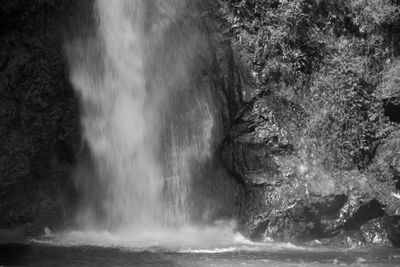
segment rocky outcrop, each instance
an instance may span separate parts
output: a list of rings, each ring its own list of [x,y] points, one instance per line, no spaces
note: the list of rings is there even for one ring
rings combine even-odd
[[[270,95],[265,95],[244,107],[232,126],[223,145],[222,156],[228,168],[242,178],[247,190],[247,204],[242,208],[244,220],[250,220],[242,223],[246,224],[255,220],[254,216],[259,217],[271,211],[271,201],[276,208],[283,209],[292,204],[296,197],[296,190],[301,190],[293,177],[294,175],[296,158],[293,154],[294,146],[301,121],[301,110],[292,103]]]
[[[307,18],[309,9],[303,7],[298,0],[298,5],[262,3],[220,1],[220,16],[225,19],[222,31],[228,40],[224,44],[226,51],[230,51],[228,65],[223,58],[218,61],[222,69],[230,67],[231,72],[225,71],[227,79],[234,83],[231,87],[222,92],[230,105],[225,138],[223,142],[220,155],[228,169],[243,182],[245,194],[239,216],[239,229],[253,240],[271,239],[287,242],[302,242],[314,240],[330,241],[349,245],[398,245],[397,197],[392,194],[399,190],[399,173],[397,164],[400,158],[395,137],[385,138],[375,137],[398,127],[393,125],[380,130],[376,135],[364,134],[362,127],[366,127],[369,131],[379,114],[366,116],[361,103],[356,105],[362,108],[346,113],[351,110],[342,94],[331,103],[332,107],[311,107],[321,102],[330,105],[328,98],[336,94],[336,87],[331,93],[326,81],[333,82],[339,70],[331,70],[332,62],[323,71],[323,83],[313,80],[311,63],[322,59],[309,51],[303,51],[306,47],[297,45],[296,40],[303,44],[301,35],[296,35],[297,28],[288,30],[294,25],[280,20],[289,13],[289,20],[296,20],[295,16],[300,15]],[[359,83],[365,88],[369,87],[359,79],[353,79],[356,72],[348,71],[338,78],[338,84],[348,77],[354,84]],[[335,125],[335,113],[345,116],[343,125]],[[303,25],[303,20],[299,19],[303,34],[310,24]],[[325,39],[318,44],[320,51],[324,51]],[[323,99],[312,102],[318,93]],[[354,132],[343,132],[360,125]],[[383,112],[382,107],[369,112]],[[361,100],[351,99],[350,104]],[[292,57],[297,57],[297,62],[292,62]],[[322,55],[330,59],[334,55]],[[357,94],[353,91],[349,99]],[[376,100],[368,100],[369,105]],[[359,119],[356,126],[351,125]],[[311,44],[315,39],[307,40]],[[356,89],[352,87],[346,93]]]
[[[397,225],[393,223],[392,218],[385,216],[374,219],[364,224],[358,229],[342,231],[337,235],[332,238],[320,240],[323,244],[339,247],[383,247],[398,246],[398,233],[395,232],[394,228]]]
[[[369,170],[362,172],[357,170],[349,171],[340,170],[328,171],[318,164],[314,165],[304,158],[304,149],[299,138],[304,121],[301,110],[295,104],[270,94],[267,94],[244,107],[227,134],[224,142],[221,156],[229,170],[239,176],[245,186],[245,195],[239,218],[241,231],[254,240],[272,239],[285,242],[305,242],[318,239],[333,245],[338,244],[372,246],[381,245],[386,246],[392,244],[398,246],[398,211],[400,200],[395,197],[397,178],[396,163],[398,158],[396,141],[392,139],[378,148],[376,157]]]
[[[375,191],[378,196],[380,201],[386,205],[386,213],[391,216],[400,215],[400,199],[394,195],[400,188],[400,132],[396,131],[389,136],[378,146],[374,160],[370,167],[370,179]]]
[[[369,176],[370,182],[379,202],[384,205],[385,217],[385,230],[391,242],[396,246],[400,246],[400,193],[400,131],[394,131],[391,135],[387,137],[377,149],[375,157],[370,167],[370,172]]]
[[[230,120],[226,135],[221,148],[221,156],[227,168],[241,180],[244,186],[245,193],[239,215],[239,229],[253,240],[264,240],[268,238],[288,242],[302,242],[318,239],[330,238],[359,230],[361,226],[384,215],[383,206],[376,199],[369,176],[357,170],[350,171],[338,170],[334,171],[325,169],[321,163],[309,156],[313,149],[305,137],[304,130],[306,128],[308,116],[298,104],[284,97],[275,95],[268,90],[253,89],[257,94],[249,100],[242,98],[232,116],[227,116]],[[234,89],[242,91],[251,84],[256,87],[261,85],[254,79],[252,83],[243,78],[245,74],[234,74],[240,78]],[[240,58],[234,57],[233,66],[243,66]],[[238,99],[225,94],[225,98],[230,102]],[[236,72],[244,71],[237,67]]]
[[[308,155],[310,148],[302,137],[307,115],[294,103],[270,93],[266,93],[243,105],[227,134],[223,144],[221,156],[229,170],[239,176],[245,186],[245,194],[239,217],[240,230],[254,240],[264,240],[270,238],[278,241],[299,243],[314,240],[321,240],[332,245],[362,246],[393,245],[398,246],[397,211],[398,207],[397,200],[390,192],[396,192],[397,173],[395,165],[398,159],[397,150],[394,140],[388,141],[378,148],[375,159],[369,170],[328,170],[317,161],[310,161]]]

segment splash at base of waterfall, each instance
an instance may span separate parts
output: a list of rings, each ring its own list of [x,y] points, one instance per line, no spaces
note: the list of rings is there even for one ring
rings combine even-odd
[[[140,251],[145,250],[159,249],[173,251],[210,251],[215,249],[219,251],[233,250],[243,246],[253,247],[258,243],[253,243],[234,231],[234,223],[222,223],[212,226],[197,227],[191,226],[186,226],[173,229],[160,228],[148,229],[139,229],[135,228],[122,230],[114,232],[104,231],[99,232],[93,231],[73,231],[54,234],[47,234],[42,238],[33,240],[36,242],[59,246],[88,246],[111,247],[116,247]]]
[[[90,231],[74,231],[55,234],[48,234],[41,238],[32,241],[36,243],[54,246],[65,247],[80,247],[89,246],[109,248],[117,248],[130,251],[166,251],[184,253],[203,253],[207,254],[218,253],[224,253],[238,251],[278,251],[283,249],[302,250],[313,249],[294,245],[289,243],[265,242],[261,243],[248,240],[239,233],[234,231],[235,225],[233,222],[221,222],[215,225],[203,227],[186,226],[175,229],[143,229],[142,231],[135,229],[120,231],[111,233],[107,231],[100,232]]]

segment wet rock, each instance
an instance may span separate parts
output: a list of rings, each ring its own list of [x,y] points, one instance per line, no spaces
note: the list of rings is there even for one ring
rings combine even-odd
[[[376,139],[370,140],[359,136],[356,130],[343,140],[342,133],[350,125],[353,118],[333,128],[336,115],[325,116],[331,112],[345,115],[341,101],[339,105],[320,109],[307,108],[307,101],[315,96],[292,91],[291,82],[285,79],[288,73],[279,69],[279,64],[285,63],[273,57],[281,53],[272,52],[273,46],[267,46],[271,32],[255,17],[249,20],[242,14],[232,12],[222,4],[222,16],[226,21],[229,34],[233,35],[227,46],[234,52],[230,53],[234,68],[235,77],[227,72],[227,77],[235,81],[235,90],[239,90],[240,101],[235,101],[236,107],[234,119],[230,121],[222,151],[222,157],[231,172],[237,174],[245,185],[245,202],[241,212],[240,221],[243,232],[255,240],[262,240],[268,237],[281,241],[308,240],[318,238],[336,238],[337,242],[352,246],[388,242],[384,237],[384,231],[396,232],[397,220],[383,225],[380,221],[385,214],[394,219],[400,211],[400,203],[392,193],[400,193],[400,132],[396,132],[381,142],[375,151]],[[397,109],[392,104],[382,107],[393,122],[397,121],[394,114]],[[322,123],[302,123],[308,116]],[[323,99],[330,94],[322,87]],[[328,147],[327,140],[334,140],[332,149]],[[304,114],[298,103],[312,114]],[[372,144],[360,145],[360,139]],[[308,85],[301,84],[300,88],[308,90]],[[360,122],[369,117],[362,115]],[[304,71],[308,75],[312,67]],[[371,121],[376,119],[375,115],[370,117]],[[320,111],[327,114],[314,114]],[[303,80],[295,77],[296,82]],[[293,76],[302,75],[298,72]],[[399,126],[391,125],[394,129]]]
[[[373,200],[359,207],[359,209],[346,221],[344,225],[344,229],[351,230],[358,229],[361,227],[360,226],[373,219],[380,217],[384,215],[383,207],[377,200]]]
[[[267,231],[271,237],[275,233],[281,233],[281,229],[286,227],[283,214],[305,196],[306,187],[298,173],[299,158],[293,153],[304,116],[300,107],[282,98],[270,94],[266,94],[244,106],[231,127],[223,144],[222,155],[225,164],[231,172],[237,174],[246,186],[244,202],[241,212],[239,223],[242,230],[254,240],[260,240],[264,238]]]
[[[385,219],[386,219],[385,223],[385,227],[389,239],[395,247],[400,247],[400,216],[396,216],[390,217],[391,216],[386,216]]]
[[[334,194],[336,193],[336,185],[335,180],[333,176],[325,172],[321,171],[317,169],[315,169],[311,171],[313,172],[309,172],[306,179],[308,180],[307,187],[309,194],[315,196],[322,196],[322,197]]]
[[[389,195],[393,197],[386,206],[385,209],[386,214],[387,214],[390,216],[400,216],[400,194],[396,192],[397,193],[393,192]]]
[[[296,133],[299,128],[301,113],[296,111],[296,107],[292,104],[282,99],[271,96],[266,96],[248,107],[238,119],[229,132],[226,142],[223,147],[222,156],[225,162],[230,169],[244,177],[245,181],[250,184],[269,184],[268,177],[277,177],[279,167],[274,157],[284,156],[292,154]]]
[[[209,224],[219,220],[231,220],[231,218],[237,218],[241,208],[243,199],[243,187],[241,183],[219,163],[217,159],[208,161],[202,168],[202,171],[198,178],[195,171],[192,182],[193,184],[190,194],[192,201],[191,208],[192,212],[191,215],[196,222]]]
[[[362,231],[358,230],[352,230],[348,231],[343,231],[333,237],[332,237],[328,239],[324,239],[320,240],[321,243],[325,245],[341,248],[358,248],[366,245],[367,244],[363,234]]]
[[[386,205],[386,211],[389,216],[395,215],[397,209],[395,208],[400,204],[400,200],[392,195],[392,194],[397,192],[400,188],[400,131],[396,131],[391,134],[377,149],[375,157],[369,169],[370,169],[369,180],[373,188],[374,192],[376,192],[378,199],[382,204]]]
[[[360,229],[354,230],[344,230],[334,237],[330,239],[321,240],[322,242],[327,244],[336,246],[355,247],[367,246],[371,247],[382,246],[398,246],[399,235],[396,236],[396,231],[393,226],[397,224],[395,224],[396,219],[387,216],[383,216],[369,221],[361,226]]]
[[[223,151],[223,159],[231,171],[239,175],[246,185],[245,206],[242,210],[241,223],[243,231],[254,240],[261,240],[268,238],[280,241],[303,242],[318,238],[331,237],[336,235],[349,225],[356,224],[355,230],[371,219],[382,216],[382,208],[378,201],[374,212],[375,205],[370,207],[365,205],[372,199],[371,190],[367,177],[363,174],[356,171],[326,171],[320,165],[313,166],[304,160],[299,154],[301,150],[299,137],[304,115],[289,102],[266,94],[261,100],[255,100],[253,108],[244,109],[243,115],[237,119],[228,135]],[[360,215],[370,208],[372,212],[364,217]]]
[[[384,207],[383,209],[386,215],[385,228],[388,237],[394,246],[400,247],[400,229],[399,225],[400,205],[400,200],[398,196],[400,185],[400,131],[395,131],[380,145],[378,146],[375,157],[370,167],[369,181],[378,200]]]
[[[332,238],[345,232],[358,231],[361,226],[376,218],[378,218],[384,215],[383,206],[375,199],[369,201],[369,197],[356,197],[355,193],[349,194],[333,194],[325,196],[305,196],[303,191],[294,192],[290,195],[286,194],[287,188],[283,188],[283,192],[279,192],[279,197],[275,199],[270,197],[279,190],[275,188],[268,193],[270,195],[251,199],[254,201],[267,201],[260,207],[252,210],[259,215],[252,217],[251,223],[248,223],[250,237],[256,240],[263,240],[267,238],[271,238],[278,241],[299,243],[310,241],[315,239]],[[269,192],[264,189],[264,192]]]
[[[375,246],[377,245],[382,246],[391,246],[392,244],[389,238],[389,235],[386,229],[387,220],[383,217],[379,217],[381,218],[374,219],[361,226],[360,230],[362,233],[365,240],[368,245]]]
[[[235,60],[235,56],[229,41],[222,35],[219,34],[213,37],[216,44],[215,51],[215,61],[219,63],[213,65],[212,67],[214,71],[213,76],[213,80],[218,92],[223,100],[224,105],[223,106],[224,123],[226,128],[228,128],[230,124],[236,117],[238,113],[244,104],[243,93],[243,81],[238,63]]]
[[[231,144],[226,146],[225,145],[223,153],[225,160],[230,169],[241,175],[241,177],[244,177],[247,183],[259,185],[268,184],[273,176],[278,174],[277,173],[278,166],[275,162],[271,157],[266,150],[267,145],[252,146],[248,144],[234,143]]]
[[[265,235],[279,241],[302,242],[333,235],[335,231],[340,228],[340,222],[336,219],[340,217],[340,212],[347,200],[346,195],[331,195],[323,198],[310,198],[294,204],[294,205],[282,213],[273,214],[266,228]]]

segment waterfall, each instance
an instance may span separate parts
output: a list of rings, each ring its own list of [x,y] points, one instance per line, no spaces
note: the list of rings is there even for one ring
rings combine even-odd
[[[209,99],[209,88],[199,88],[192,84],[192,78],[196,63],[193,62],[196,49],[201,43],[201,36],[193,25],[186,23],[183,14],[188,5],[185,1],[145,0],[95,0],[94,5],[96,24],[95,34],[84,40],[77,40],[71,43],[69,50],[72,84],[81,97],[83,137],[91,156],[91,171],[79,172],[76,178],[76,184],[83,197],[78,214],[78,223],[83,227],[111,230],[174,227],[191,223],[190,196],[192,174],[195,166],[209,157],[213,123],[213,114]]]

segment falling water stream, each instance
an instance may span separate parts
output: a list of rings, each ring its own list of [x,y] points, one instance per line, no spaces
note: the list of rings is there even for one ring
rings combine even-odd
[[[84,138],[88,145],[93,161],[94,176],[89,183],[86,177],[77,176],[77,185],[85,198],[78,214],[79,224],[87,229],[99,228],[105,230],[150,230],[185,226],[190,223],[190,216],[188,212],[188,193],[191,182],[191,165],[194,158],[198,161],[209,156],[209,145],[213,123],[213,116],[207,100],[207,88],[203,88],[203,92],[197,92],[189,83],[188,72],[193,64],[190,60],[190,53],[199,45],[196,32],[190,27],[180,29],[174,26],[187,4],[183,1],[110,0],[97,0],[93,3],[98,25],[95,35],[92,39],[74,44],[76,51],[86,51],[84,56],[80,53],[70,53],[72,58],[72,82],[82,99],[83,110],[82,121],[84,132]]]

